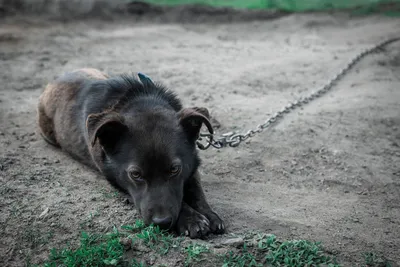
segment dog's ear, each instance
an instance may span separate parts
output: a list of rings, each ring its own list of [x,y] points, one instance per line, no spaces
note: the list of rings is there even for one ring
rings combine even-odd
[[[86,126],[88,133],[89,141],[90,139],[91,146],[94,146],[97,140],[106,152],[111,152],[115,145],[122,135],[124,133],[129,129],[124,123],[123,117],[121,117],[118,113],[112,112],[104,112],[102,113],[94,114],[90,114],[87,118],[86,122]]]
[[[214,134],[212,126],[210,122],[210,117],[209,113],[207,109],[202,107],[194,107],[192,108],[186,108],[181,110],[178,114],[180,123],[187,134],[190,142],[194,142],[198,139],[201,127],[202,127],[203,123],[205,124],[211,134]]]

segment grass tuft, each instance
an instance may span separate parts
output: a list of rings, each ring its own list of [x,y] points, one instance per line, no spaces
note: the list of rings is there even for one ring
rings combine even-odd
[[[120,235],[116,227],[113,232],[105,235],[95,234],[89,234],[85,232],[82,232],[79,248],[75,250],[68,248],[60,250],[52,249],[49,262],[44,264],[45,267],[61,266],[115,266],[122,262],[122,258],[124,253],[124,248],[119,239]]]
[[[185,252],[187,255],[185,261],[185,266],[190,266],[195,263],[197,263],[203,260],[204,260],[203,254],[205,253],[209,253],[209,248],[206,246],[201,244],[193,243],[187,247],[185,248]]]
[[[133,242],[140,242],[164,255],[172,248],[179,247],[181,240],[180,238],[175,238],[171,235],[157,227],[152,225],[146,227],[142,220],[138,220],[132,225],[123,225],[120,232],[115,226],[112,232],[105,234],[91,234],[86,232],[82,232],[79,247],[75,249],[69,247],[59,250],[51,249],[49,260],[43,265],[47,267],[64,266],[68,267],[83,266],[96,266],[100,267],[105,266],[128,266],[137,267],[146,265],[134,259],[128,260],[124,258],[125,248],[121,241],[122,238],[127,238]]]
[[[222,266],[225,267],[255,267],[262,266],[262,264],[258,263],[256,259],[255,255],[250,252],[247,247],[245,243],[242,249],[239,253],[235,253],[232,251],[228,251],[224,256],[224,261]]]
[[[336,260],[329,256],[325,255],[319,242],[313,242],[305,240],[294,240],[282,242],[277,241],[275,235],[260,235],[258,238],[258,249],[264,251],[268,251],[264,261],[271,266],[282,266],[282,265],[290,267],[301,266],[321,266],[338,267]]]
[[[362,254],[364,255],[363,256],[365,264],[362,266],[369,267],[391,267],[391,265],[390,261],[380,256],[373,252],[366,252]]]
[[[277,241],[276,236],[272,235],[258,235],[257,240],[257,245],[255,250],[250,251],[245,243],[242,249],[239,253],[235,253],[232,251],[227,252],[224,257],[223,267],[244,267],[246,266],[255,267],[267,265],[268,266],[285,266],[289,267],[318,266],[338,267],[339,266],[332,257],[325,255],[321,247],[320,243],[301,240],[284,241],[284,242]]]
[[[140,239],[145,245],[151,249],[155,250],[159,253],[163,255],[167,254],[171,248],[177,248],[182,240],[181,238],[175,238],[166,231],[161,229],[157,226],[150,225],[150,226],[141,229],[141,231],[136,235],[135,239]]]

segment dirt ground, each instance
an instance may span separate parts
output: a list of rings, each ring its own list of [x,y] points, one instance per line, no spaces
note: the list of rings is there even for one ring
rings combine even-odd
[[[400,36],[400,19],[380,16],[352,17],[342,14],[305,14],[285,16],[271,20],[224,23],[163,23],[139,22],[128,19],[100,21],[94,20],[63,22],[19,17],[2,19],[0,23],[0,223],[0,266],[23,266],[29,262],[39,263],[48,257],[49,249],[77,242],[81,230],[106,230],[115,225],[132,222],[137,216],[135,209],[98,175],[47,144],[36,133],[36,107],[39,95],[47,82],[62,72],[84,67],[95,67],[112,74],[126,72],[143,72],[177,92],[186,106],[195,105],[206,106],[211,112],[219,134],[233,130],[247,131],[287,104],[323,85],[359,52],[389,37]],[[258,230],[275,234],[281,239],[305,239],[319,241],[346,266],[361,265],[363,251],[381,253],[400,267],[400,41],[380,52],[364,59],[325,96],[289,114],[277,125],[236,148],[201,151],[203,184],[210,203],[226,222],[228,234]],[[209,242],[216,242],[222,237],[210,237]]]

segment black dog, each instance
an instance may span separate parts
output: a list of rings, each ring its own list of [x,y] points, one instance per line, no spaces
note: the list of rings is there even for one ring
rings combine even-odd
[[[95,69],[82,69],[65,74],[48,85],[40,97],[38,109],[38,122],[41,134],[46,141],[61,148],[76,159],[100,171],[113,185],[129,194],[146,224],[154,223],[164,229],[175,228],[178,234],[184,234],[196,239],[211,233],[219,234],[224,232],[224,224],[218,215],[211,209],[206,200],[201,185],[198,170],[200,162],[196,148],[196,142],[203,122],[212,133],[208,110],[204,108],[183,108],[178,97],[160,85],[155,84],[145,76],[139,75],[139,81],[134,77],[121,75],[116,77],[111,77]]]

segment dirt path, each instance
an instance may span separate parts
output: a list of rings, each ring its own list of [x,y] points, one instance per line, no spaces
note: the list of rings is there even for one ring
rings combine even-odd
[[[81,229],[102,229],[134,220],[136,213],[109,185],[94,173],[45,143],[35,132],[36,102],[45,83],[62,72],[81,67],[95,67],[111,73],[140,71],[176,90],[187,105],[206,105],[220,125],[218,132],[252,128],[283,106],[323,84],[360,51],[392,36],[400,36],[400,19],[376,17],[354,18],[338,15],[291,15],[276,20],[226,24],[155,24],[124,21],[106,22],[93,21],[66,23],[10,19],[1,22],[0,31],[0,221],[1,227],[0,266],[21,266],[29,260],[35,263],[47,258],[49,248],[63,246],[68,242],[76,242]],[[275,234],[280,238],[308,239],[320,241],[347,266],[361,263],[362,252],[375,251],[400,265],[400,45],[396,42],[381,53],[368,57],[360,63],[326,96],[289,115],[275,127],[234,149],[210,150],[201,153],[203,160],[203,182],[210,202],[225,220],[230,233],[260,230]]]

